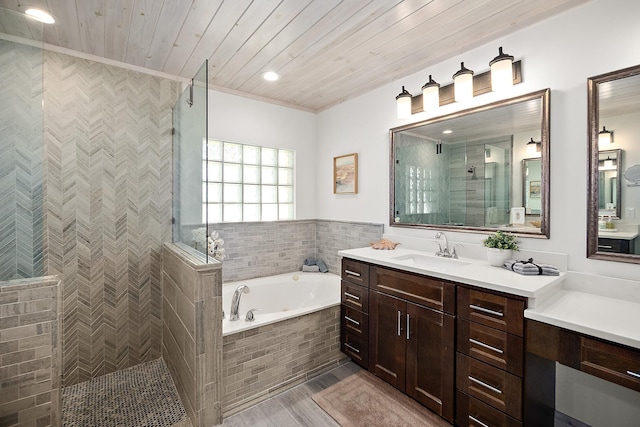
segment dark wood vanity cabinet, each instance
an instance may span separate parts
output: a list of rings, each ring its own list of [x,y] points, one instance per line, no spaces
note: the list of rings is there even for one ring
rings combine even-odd
[[[430,278],[371,265],[370,302],[370,331],[369,370],[447,420],[453,422],[454,406],[454,348],[455,318],[453,314],[455,310],[455,285]]]
[[[355,362],[367,370],[369,362],[369,264],[362,262],[343,258],[341,277],[341,347],[343,352],[349,356]]]
[[[525,299],[479,290],[459,285],[457,297],[458,321],[456,368],[457,405],[456,412],[456,424],[460,426],[522,426],[523,411],[524,319]]]

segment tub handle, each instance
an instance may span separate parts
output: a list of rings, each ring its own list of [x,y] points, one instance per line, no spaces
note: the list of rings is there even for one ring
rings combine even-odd
[[[356,272],[350,271],[352,270],[345,269],[344,272],[348,275],[354,276],[357,277],[361,277],[361,274],[360,274]]]
[[[254,313],[255,311],[259,311],[262,309],[256,308],[252,308],[254,309],[250,309],[246,314],[245,321],[252,322],[255,320],[255,316]]]

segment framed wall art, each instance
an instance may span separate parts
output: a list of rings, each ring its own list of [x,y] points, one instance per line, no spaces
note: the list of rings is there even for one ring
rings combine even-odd
[[[358,156],[356,152],[351,154],[335,157],[333,163],[334,194],[357,194],[358,190]]]

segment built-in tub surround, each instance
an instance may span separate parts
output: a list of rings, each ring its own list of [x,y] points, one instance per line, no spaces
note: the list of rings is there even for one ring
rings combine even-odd
[[[223,368],[224,388],[223,411],[226,416],[283,391],[335,366],[347,358],[340,351],[339,339],[340,335],[340,277],[329,273],[307,273],[295,272],[285,274],[224,284],[222,292],[223,308],[228,313],[234,291],[241,286],[246,286],[250,291],[241,295],[239,310],[239,320],[231,321],[228,316],[222,321],[223,333]],[[256,308],[260,310],[255,312],[255,321],[245,321],[247,311]]]
[[[340,276],[329,273],[309,273],[293,272],[279,275],[227,283],[223,284],[222,295],[223,308],[227,316],[222,320],[223,330],[223,336],[266,325],[320,310],[340,304]],[[239,320],[231,320],[229,314],[234,292],[241,286],[246,286],[241,296],[238,313]],[[255,309],[253,321],[246,321],[247,311]]]
[[[383,230],[383,224],[319,220],[312,219],[287,221],[228,223],[210,224],[210,230],[216,230],[225,241],[226,256],[224,261],[223,282],[228,282],[275,275],[300,270],[305,258],[319,258],[323,260],[332,274],[339,274],[340,268],[337,250],[361,247],[381,238]],[[190,230],[197,227],[184,227],[183,235],[190,235]]]
[[[54,275],[35,279],[21,279],[0,283],[0,375],[0,426],[61,426],[60,392],[62,371],[61,344],[61,327],[62,321],[60,281]]]
[[[221,297],[222,276],[220,263],[215,261],[207,265],[204,255],[182,244],[164,244],[162,252],[163,328],[162,354],[171,374],[186,411],[194,427],[212,426],[222,422],[221,405],[222,385],[220,373],[222,364],[222,327],[214,327],[222,322]]]

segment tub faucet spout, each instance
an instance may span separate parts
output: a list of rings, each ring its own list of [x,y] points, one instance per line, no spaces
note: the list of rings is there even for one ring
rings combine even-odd
[[[249,293],[250,291],[249,287],[245,285],[240,285],[235,291],[232,299],[229,317],[229,321],[237,321],[240,317],[238,313],[241,296],[244,293]]]

